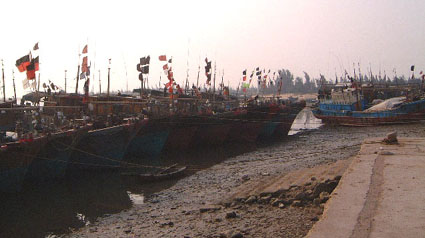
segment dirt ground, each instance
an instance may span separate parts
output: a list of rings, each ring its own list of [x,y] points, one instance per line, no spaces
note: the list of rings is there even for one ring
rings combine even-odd
[[[278,142],[266,144],[253,151],[231,157],[222,162],[180,180],[173,186],[145,198],[144,202],[135,204],[129,209],[116,214],[109,215],[99,218],[94,223],[65,236],[74,237],[302,237],[306,235],[314,223],[319,219],[328,195],[336,185],[340,176],[349,163],[348,159],[357,154],[363,140],[368,137],[381,137],[392,131],[397,131],[399,136],[410,137],[425,136],[425,123],[406,125],[356,128],[324,126],[317,130],[300,133]]]

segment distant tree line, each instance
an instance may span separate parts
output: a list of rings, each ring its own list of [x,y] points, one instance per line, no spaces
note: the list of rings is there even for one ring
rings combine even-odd
[[[359,74],[354,77],[347,74],[343,77],[327,78],[321,74],[318,78],[313,78],[306,72],[304,72],[304,77],[295,76],[289,69],[282,69],[278,71],[275,79],[267,79],[265,84],[264,82],[259,83],[255,76],[252,80],[251,85],[247,90],[248,95],[256,95],[258,86],[260,94],[276,94],[280,91],[281,94],[286,93],[316,93],[322,84],[350,83],[351,81],[355,81],[368,84],[383,84],[392,85],[415,84],[420,84],[422,79],[418,78],[407,77],[403,75],[390,77],[386,75],[382,77],[377,75],[371,75]],[[239,95],[243,94],[241,86],[239,89],[231,89],[231,93],[235,94],[237,91]]]

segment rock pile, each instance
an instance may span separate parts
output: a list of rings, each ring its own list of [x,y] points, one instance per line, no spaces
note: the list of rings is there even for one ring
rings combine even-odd
[[[324,207],[320,204],[326,203],[329,198],[331,193],[335,189],[339,182],[342,176],[337,176],[332,179],[328,179],[324,181],[319,181],[314,177],[312,177],[310,182],[308,182],[301,186],[296,185],[292,185],[287,189],[281,190],[271,193],[262,193],[258,195],[252,195],[245,198],[237,198],[233,203],[229,203],[225,204],[227,207],[236,205],[234,203],[253,204],[261,204],[265,205],[268,204],[275,207],[284,208],[289,206],[296,207],[303,207],[313,205],[311,206]]]

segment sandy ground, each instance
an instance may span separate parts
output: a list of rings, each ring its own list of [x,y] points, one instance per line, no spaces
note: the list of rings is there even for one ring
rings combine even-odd
[[[327,197],[321,193],[314,197],[309,196],[324,184],[335,186],[336,176],[341,173],[349,162],[332,163],[345,160],[357,154],[363,140],[368,137],[380,137],[391,131],[398,131],[399,136],[425,136],[425,123],[419,124],[378,127],[371,128],[327,127],[295,135],[281,141],[262,146],[254,151],[234,156],[220,163],[178,181],[174,186],[149,196],[145,201],[119,213],[102,217],[88,226],[66,235],[70,237],[304,237],[320,216]],[[255,202],[246,200],[253,195],[258,195]],[[305,194],[304,198],[296,197]],[[280,191],[273,195],[272,191]],[[322,167],[315,166],[330,164]],[[307,170],[315,167],[315,170]]]

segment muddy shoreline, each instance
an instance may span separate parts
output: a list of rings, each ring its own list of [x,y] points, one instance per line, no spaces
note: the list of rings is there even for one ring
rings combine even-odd
[[[228,198],[243,184],[247,181],[258,181],[265,177],[286,174],[297,169],[308,168],[349,158],[357,154],[362,140],[368,137],[383,136],[390,131],[397,131],[400,136],[425,136],[425,124],[418,124],[357,128],[324,126],[317,130],[309,131],[291,136],[281,141],[262,146],[253,151],[232,157],[207,169],[199,171],[194,174],[179,181],[172,187],[146,197],[142,204],[133,204],[132,208],[119,213],[97,219],[97,221],[82,229],[77,230],[66,236],[73,237],[229,237],[242,235],[244,237],[303,237],[315,222],[317,216],[321,212],[314,209],[289,206],[283,210],[272,206],[255,205],[234,207],[224,207],[219,205]],[[226,218],[226,214],[234,211],[236,215],[233,220]],[[204,208],[211,209],[206,212],[202,212]]]

